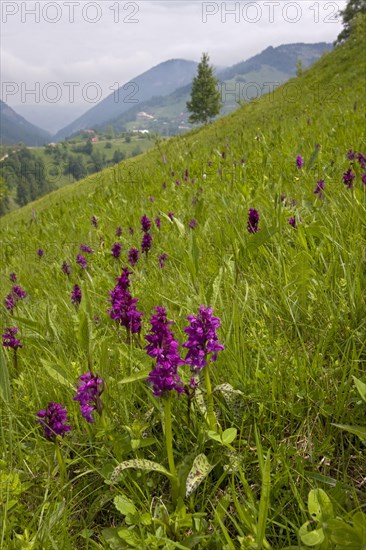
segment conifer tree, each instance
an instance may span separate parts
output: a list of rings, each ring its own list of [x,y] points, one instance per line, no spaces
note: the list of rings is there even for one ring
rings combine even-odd
[[[339,44],[348,39],[351,33],[351,28],[356,16],[361,13],[364,14],[366,13],[366,0],[349,0],[344,10],[340,12],[341,17],[342,16],[344,27],[340,34],[338,36],[335,45]]]
[[[191,95],[191,100],[187,102],[187,108],[190,113],[189,121],[192,123],[202,122],[205,124],[219,113],[221,108],[220,93],[217,87],[218,81],[215,77],[213,67],[209,65],[209,57],[207,53],[203,53],[198,68],[197,76],[193,79]]]

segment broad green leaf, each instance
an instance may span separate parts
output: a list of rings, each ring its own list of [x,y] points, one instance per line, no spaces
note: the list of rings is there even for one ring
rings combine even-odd
[[[110,549],[115,550],[121,550],[122,546],[121,540],[119,536],[118,535],[119,528],[106,528],[102,530],[102,536],[109,546]]]
[[[50,365],[47,361],[43,360],[41,360],[42,363],[45,371],[48,373],[51,378],[57,382],[57,383],[69,388],[74,388],[72,383],[63,376],[60,372]]]
[[[139,372],[123,379],[118,382],[118,384],[126,384],[134,382],[141,380],[147,379],[149,375],[151,369],[148,370],[150,371]]]
[[[18,322],[20,324],[32,329],[39,334],[43,334],[43,328],[39,322],[38,321],[34,321],[30,319],[17,316],[18,315],[13,315],[12,318]]]
[[[314,489],[309,492],[308,499],[308,509],[310,514],[312,518],[320,522],[325,522],[334,517],[333,507],[331,502],[327,494],[321,489]]]
[[[242,461],[242,458],[239,453],[229,450],[227,453],[227,463],[223,465],[224,470],[229,472],[230,473],[238,471],[239,468]]]
[[[4,401],[9,402],[11,398],[11,388],[8,369],[7,362],[5,354],[2,348],[0,350],[0,395]]]
[[[59,340],[57,329],[50,315],[49,307],[47,304],[46,311],[46,327],[48,332],[51,336],[57,340]],[[55,310],[55,308],[52,309]]]
[[[212,293],[211,297],[209,301],[211,305],[212,308],[215,308],[216,302],[219,294],[220,288],[223,273],[223,269],[224,268],[220,267],[219,272],[212,284]]]
[[[186,497],[190,496],[197,488],[200,484],[207,476],[209,474],[213,467],[209,462],[207,458],[204,454],[200,454],[195,458],[191,469],[188,475],[186,482]]]
[[[109,357],[108,350],[109,343],[107,338],[104,338],[101,343],[100,355],[99,360],[99,371],[97,372],[103,372],[105,368],[109,361]]]
[[[331,538],[332,542],[342,545],[346,547],[354,548],[361,547],[362,540],[354,527],[350,525],[339,519],[332,519],[327,524],[328,529],[331,531]]]
[[[114,504],[117,510],[123,515],[131,514],[135,514],[136,512],[136,508],[132,501],[123,495],[117,495],[114,499]]]
[[[237,429],[232,427],[225,430],[222,434],[222,442],[226,445],[230,445],[235,439],[237,435]]]
[[[250,235],[249,236],[246,247],[251,252],[255,251],[261,246],[267,242],[277,233],[278,229],[274,227],[271,227]]]
[[[201,413],[204,415],[207,413],[207,409],[205,401],[203,395],[202,390],[198,387],[197,386],[195,393],[194,399]]]
[[[136,548],[141,548],[141,540],[136,533],[132,530],[125,528],[120,528],[122,529],[118,529],[118,535],[121,539],[127,543],[129,547]]]
[[[218,433],[212,430],[208,430],[207,434],[210,439],[217,441],[221,443],[222,443],[222,441],[221,434]]]
[[[199,257],[200,253],[199,248],[197,244],[197,240],[194,232],[192,233],[192,237],[191,244],[192,242],[191,251],[191,255],[194,268],[194,272],[195,276],[197,275],[199,267]]]
[[[354,376],[353,375],[353,379],[357,389],[363,401],[366,402],[366,384]]]
[[[4,507],[4,509],[8,512],[16,506],[18,506],[19,502],[18,500],[14,499],[10,499],[3,503]]]
[[[148,471],[154,471],[162,473],[168,477],[172,477],[172,474],[164,467],[158,463],[149,460],[143,459],[134,459],[125,461],[118,465],[114,470],[111,476],[111,483],[115,483],[121,472],[129,468],[138,469]]]
[[[339,428],[347,431],[359,437],[362,441],[366,440],[366,427],[362,426],[354,426],[339,424],[331,424]]]
[[[244,394],[241,390],[237,390],[232,387],[229,383],[224,383],[219,385],[214,388],[213,392],[219,391],[223,394],[225,398],[230,397],[234,395],[244,395]]]
[[[86,311],[80,310],[77,318],[76,316],[76,335],[81,348],[89,355],[92,336],[92,324],[90,320]]]
[[[258,520],[256,540],[258,548],[262,548],[265,535],[265,531],[268,514],[270,497],[271,478],[270,477],[270,468],[271,464],[270,459],[270,450],[268,450],[267,455],[262,474],[262,478],[261,495],[258,514]]]
[[[325,538],[324,533],[322,528],[321,528],[302,534],[300,534],[301,540],[302,542],[308,546],[315,546],[322,543],[323,542]]]
[[[144,512],[146,513],[142,513],[140,517],[140,520],[142,524],[147,526],[152,524],[152,520],[151,515],[149,512]]]
[[[363,512],[359,511],[360,512],[356,512],[353,516],[353,524],[358,533],[362,533],[365,539],[366,539],[366,516]]]
[[[254,429],[256,445],[257,452],[259,465],[262,478],[263,480],[264,465],[264,461],[263,450],[261,442],[260,433],[257,426],[255,424]]]
[[[313,167],[318,158],[320,150],[320,147],[315,147],[309,159],[306,164],[306,169],[309,170]]]
[[[329,485],[333,487],[335,487],[338,481],[334,478],[320,474],[316,472],[308,472],[307,474],[309,478],[310,478],[318,482]]]
[[[176,225],[178,228],[180,234],[183,238],[185,235],[185,228],[182,222],[175,217],[174,216],[173,220]]]

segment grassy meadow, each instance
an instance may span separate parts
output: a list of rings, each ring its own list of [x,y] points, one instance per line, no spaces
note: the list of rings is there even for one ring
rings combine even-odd
[[[0,547],[8,549],[210,549],[214,550],[308,548],[327,549],[366,548],[365,433],[366,372],[365,303],[366,259],[365,250],[366,192],[365,93],[366,19],[360,19],[351,38],[295,79],[212,124],[174,139],[157,141],[152,150],[57,191],[1,218],[1,329],[17,327],[22,348],[0,347],[0,382]],[[145,350],[156,305],[164,307],[182,359],[186,358],[188,316],[196,315],[203,304],[219,319],[217,360],[205,349],[206,364],[193,381],[189,364],[179,366],[178,372],[186,391],[154,395],[147,379],[156,362]],[[130,268],[128,293],[135,299],[143,328],[135,333],[110,317],[111,294],[124,267]],[[85,421],[75,396],[79,376],[89,372],[99,377],[91,422]],[[67,408],[69,432],[47,435],[36,414],[53,402]],[[152,236],[151,250],[142,254],[141,241],[145,234]],[[130,248],[139,249],[138,263],[129,263]],[[248,221],[249,208],[259,213],[259,224]],[[146,214],[152,226],[143,232],[140,219]],[[118,259],[110,252],[117,241],[122,247]],[[14,296],[14,284],[25,290],[26,297]],[[3,302],[11,295],[16,302],[9,310]],[[75,262],[78,254],[85,256],[87,268]],[[94,253],[80,251],[80,244],[90,246]],[[75,284],[81,290],[81,301],[75,294]]]

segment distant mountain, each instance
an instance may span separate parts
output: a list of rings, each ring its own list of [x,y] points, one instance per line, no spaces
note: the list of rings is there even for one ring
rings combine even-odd
[[[59,141],[81,130],[92,128],[120,115],[130,109],[155,96],[164,96],[169,94],[179,87],[186,85],[192,81],[197,69],[197,62],[180,59],[173,59],[162,63],[141,74],[122,86],[73,122],[62,129],[53,137],[54,141]]]
[[[247,60],[236,64],[220,72],[220,80],[231,80],[236,76],[260,71],[265,66],[270,67],[291,77],[296,75],[296,63],[300,58],[305,69],[314,63],[324,53],[331,50],[333,46],[329,43],[322,42],[313,44],[299,43],[281,45],[277,47],[270,46],[258,54]]]
[[[299,43],[283,45],[276,47],[271,46],[248,60],[236,64],[230,67],[216,71],[216,76],[220,83],[220,88],[223,105],[221,116],[237,108],[239,102],[244,102],[264,93],[268,92],[296,75],[296,64],[301,58],[303,68],[306,69],[322,56],[325,52],[332,50],[332,44],[323,42],[314,44]],[[132,107],[124,113],[95,128],[105,131],[108,126],[112,126],[116,132],[122,132],[128,129],[147,129],[170,135],[178,133],[182,129],[186,128],[189,114],[186,108],[186,103],[190,96],[191,90],[191,83],[175,90],[170,94],[163,97],[156,97]],[[151,119],[138,117],[141,112],[150,115]]]
[[[51,134],[35,126],[18,114],[4,102],[0,99],[0,143],[10,145],[21,143],[28,146],[40,146],[48,143],[51,139]]]
[[[13,104],[12,107],[18,114],[22,116],[31,123],[36,125],[44,129],[54,135],[62,128],[71,123],[86,112],[90,108],[90,104],[66,103],[56,102],[58,103],[36,103],[26,102],[28,103],[17,104]]]

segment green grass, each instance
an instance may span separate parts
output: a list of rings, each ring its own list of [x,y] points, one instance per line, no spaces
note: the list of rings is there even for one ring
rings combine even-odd
[[[364,477],[364,446],[359,438],[333,425],[364,425],[364,407],[352,377],[365,381],[365,190],[358,161],[352,164],[356,177],[352,190],[343,185],[342,176],[351,165],[345,156],[350,149],[365,154],[364,114],[365,110],[365,19],[357,34],[298,78],[208,127],[160,143],[147,153],[60,190],[2,218],[1,297],[10,291],[9,273],[14,270],[28,294],[11,315],[4,309],[2,327],[18,326],[24,348],[18,350],[18,373],[14,370],[12,353],[3,349],[1,377],[1,484],[2,516],[0,542],[6,548],[197,548],[220,549],[305,547],[298,529],[311,518],[315,496],[323,501],[308,530],[323,526],[326,540],[312,548],[346,548],[333,542],[337,528],[362,534],[362,517],[356,514],[365,510]],[[152,361],[142,349],[154,306],[165,305],[176,337],[183,343],[187,315],[196,314],[200,304],[210,305],[221,320],[219,336],[226,346],[210,369],[212,387],[228,382],[236,392],[214,391],[214,407],[221,430],[235,437],[228,445],[219,441],[208,430],[199,400],[192,400],[189,416],[186,397],[172,400],[173,453],[178,473],[186,477],[196,456],[205,454],[212,467],[189,498],[173,499],[169,477],[159,473],[127,468],[117,484],[110,485],[110,475],[119,462],[144,458],[169,468],[161,422],[162,406],[141,377],[152,368]],[[141,243],[140,217],[145,214],[152,219],[161,215],[161,230],[152,227],[153,247],[147,258],[141,258],[132,271],[131,294],[139,298],[138,309],[145,312],[141,340],[128,342],[124,328],[117,329],[107,313],[109,293],[127,260],[128,249]],[[87,426],[72,398],[77,377],[88,370],[89,366],[106,380],[103,416]],[[64,480],[54,444],[45,440],[34,416],[51,400],[67,405],[73,430],[59,442],[67,474]],[[77,267],[74,260],[81,242],[94,247],[86,274]],[[249,207],[260,211],[259,233],[249,234],[246,228]],[[121,260],[115,260],[110,252],[117,226],[123,227]],[[70,302],[71,289],[77,282],[84,293],[78,310]],[[319,178],[326,182],[323,200],[313,193]],[[73,272],[68,279],[59,268],[64,260],[72,262]],[[312,490],[323,489],[331,499],[335,519],[321,493]],[[158,255],[167,253],[166,267],[159,269]],[[295,167],[296,154],[305,158],[302,170]],[[188,366],[180,369],[185,383],[190,377]],[[93,214],[99,219],[98,230],[89,223]],[[187,228],[192,217],[198,221],[195,230]],[[297,230],[286,219],[297,216]],[[37,248],[44,248],[44,258],[36,257]],[[127,377],[136,378],[135,382],[120,384]],[[172,222],[167,215],[170,210],[176,215]]]
[[[146,151],[152,147],[154,143],[153,139],[149,137],[136,136],[131,138],[131,142],[126,142],[124,138],[102,139],[96,143],[93,143],[93,152],[99,152],[105,156],[106,161],[112,162],[113,156],[116,151],[122,152],[126,158],[133,156],[136,149],[138,148],[140,154]],[[66,175],[57,171],[56,176],[53,176],[51,168],[55,166],[56,162],[53,156],[46,153],[46,147],[31,147],[32,151],[44,161],[46,169],[46,173],[54,184],[59,188],[74,182],[74,177],[70,174]],[[81,157],[86,166],[93,166],[93,162],[90,156],[84,153],[76,153],[72,151],[73,146],[80,147],[85,146],[86,140],[79,141],[73,141],[68,150],[72,155],[76,155]],[[63,160],[63,169],[66,169],[66,164]],[[111,144],[111,148],[106,148],[107,143]],[[59,143],[57,147],[62,147]]]

